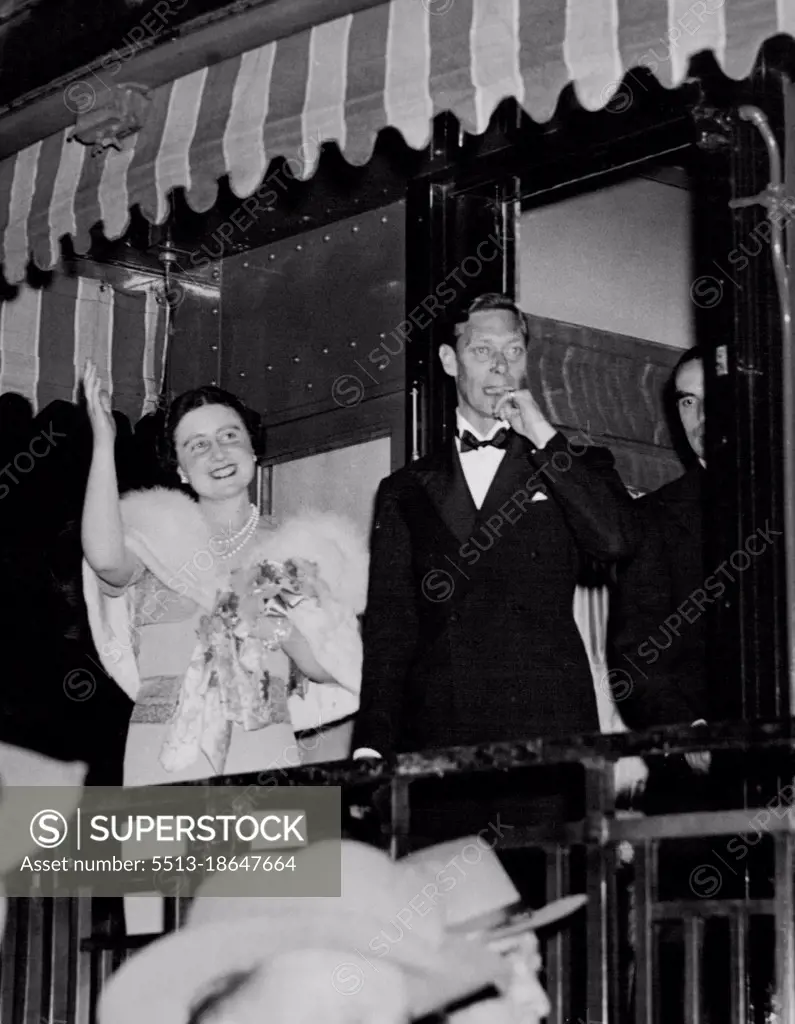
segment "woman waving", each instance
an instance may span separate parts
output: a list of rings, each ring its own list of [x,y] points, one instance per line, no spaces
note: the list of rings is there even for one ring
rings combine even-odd
[[[84,387],[93,433],[93,453],[82,520],[84,593],[94,640],[104,667],[135,702],[125,753],[125,785],[158,784],[278,768],[300,763],[295,731],[324,728],[353,714],[357,710],[362,655],[357,619],[366,598],[367,552],[351,523],[333,514],[308,513],[277,526],[263,520],[248,494],[257,466],[248,410],[234,396],[212,385],[189,391],[175,400],[166,418],[165,455],[185,489],[155,488],[119,496],[114,455],[114,425],[110,402],[90,361],[85,368]]]

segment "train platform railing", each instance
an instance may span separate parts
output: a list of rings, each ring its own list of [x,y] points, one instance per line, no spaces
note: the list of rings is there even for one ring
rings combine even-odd
[[[545,738],[405,754],[387,760],[328,763],[175,785],[175,800],[183,786],[334,786],[343,789],[351,834],[363,833],[398,857],[420,843],[453,836],[419,836],[415,793],[431,782],[438,796],[449,785],[480,793],[499,787],[510,795],[510,781],[519,779],[520,803],[527,778],[539,779],[562,768],[575,770],[579,792],[574,813],[563,817],[536,815],[494,832],[494,847],[509,856],[525,850],[543,858],[544,899],[553,899],[584,888],[590,898],[579,922],[544,938],[544,981],[552,1002],[552,1024],[655,1024],[681,1018],[684,1024],[700,1024],[716,1017],[704,994],[716,975],[713,935],[720,933],[725,978],[724,1021],[795,1024],[795,721],[716,724],[709,731],[670,728],[652,733]],[[7,1024],[94,1024],[98,993],[112,971],[157,935],[125,936],[120,901],[97,898],[88,890],[80,896],[12,900],[0,960],[0,1021]],[[718,808],[678,809],[676,792],[665,814],[645,814],[615,790],[615,765],[621,758],[642,757],[652,772],[683,755],[706,751],[712,755],[712,772],[722,773],[728,764],[736,795]],[[701,843],[686,865],[683,885],[666,893],[665,847]],[[670,929],[678,936],[679,989],[671,1012],[663,1005],[675,983],[665,980],[662,952],[671,957]],[[167,898],[165,930],[182,927],[191,898]],[[770,969],[766,991],[761,995],[753,964],[761,955]],[[526,802],[532,806],[536,792],[530,784]]]

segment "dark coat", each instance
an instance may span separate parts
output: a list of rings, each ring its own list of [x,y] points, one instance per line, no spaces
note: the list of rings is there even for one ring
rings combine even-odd
[[[631,503],[606,448],[575,446],[558,433],[540,453],[523,437],[514,435],[480,511],[474,506],[455,447],[417,461],[383,480],[378,492],[372,540],[369,596],[363,627],[364,659],[361,704],[354,731],[353,748],[370,747],[382,754],[551,734],[563,735],[599,729],[590,665],[571,612],[582,556],[606,563],[627,557],[631,551]],[[541,493],[547,500],[530,500]]]
[[[718,571],[710,572],[704,560],[702,496],[707,475],[698,464],[676,480],[636,502],[638,547],[634,560],[619,573],[619,586],[611,601],[609,659],[618,706],[626,724],[637,731],[727,718],[722,694],[710,691],[706,654],[706,621],[708,604],[719,599],[730,584]],[[742,805],[745,765],[726,755],[715,754],[708,774],[696,774],[681,755],[647,759],[650,772],[641,807],[648,814],[680,813]],[[709,859],[705,841],[693,840],[661,853],[660,873],[674,899],[689,894],[691,871]],[[724,875],[727,885],[735,882]]]
[[[704,472],[698,465],[674,481],[635,503],[640,528],[637,555],[619,574],[618,589],[611,602],[609,656],[614,691],[624,722],[632,729],[641,730],[675,724],[691,725],[696,719],[709,719],[705,662],[705,606],[716,594],[706,590],[702,543],[702,487]]]

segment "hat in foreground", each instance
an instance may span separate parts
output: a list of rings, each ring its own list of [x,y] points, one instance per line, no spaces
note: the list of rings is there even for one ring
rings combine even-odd
[[[71,818],[79,805],[88,768],[83,762],[67,762],[56,760],[38,752],[0,742],[0,868],[0,875],[8,873],[19,866],[27,855],[33,854],[37,847],[31,835],[32,819],[37,812],[47,809],[57,811],[67,820]]]
[[[507,973],[502,959],[446,932],[442,913],[412,918],[411,927],[401,928],[399,916],[419,894],[424,881],[409,864],[392,862],[384,852],[357,842],[341,842],[342,897],[262,897],[228,896],[229,876],[214,875],[197,890],[185,927],[153,943],[127,961],[105,986],[99,1005],[99,1024],[185,1024],[197,1006],[243,976],[239,1003],[230,1003],[234,1021],[258,1020],[258,1024],[285,1024],[286,978],[295,979],[291,991],[297,1004],[307,1001],[306,989],[321,1006],[325,1020],[358,1020],[356,1003],[373,1002],[388,982],[401,991],[390,990],[391,1020],[411,1020],[428,1015],[497,983]],[[295,853],[302,875],[323,862],[325,841]],[[311,1019],[300,1014],[296,1005],[295,1020]]]
[[[495,941],[508,938],[551,925],[571,915],[587,902],[587,895],[579,894],[564,897],[535,910],[529,909],[522,904],[520,894],[491,846],[477,835],[438,844],[408,855],[401,862],[409,865],[426,879],[425,892],[431,886],[435,886],[448,930],[455,934],[480,936]]]

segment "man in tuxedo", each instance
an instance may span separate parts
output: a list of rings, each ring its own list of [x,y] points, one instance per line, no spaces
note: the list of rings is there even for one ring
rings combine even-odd
[[[368,602],[363,625],[364,657],[361,705],[354,728],[353,755],[382,755],[437,747],[598,730],[597,708],[589,662],[572,613],[573,594],[583,559],[608,564],[631,555],[631,503],[606,448],[573,444],[551,426],[527,385],[527,327],[521,311],[508,297],[489,293],[475,300],[439,354],[445,372],[455,379],[457,394],[457,436],[448,447],[404,467],[383,481],[376,497]]]

